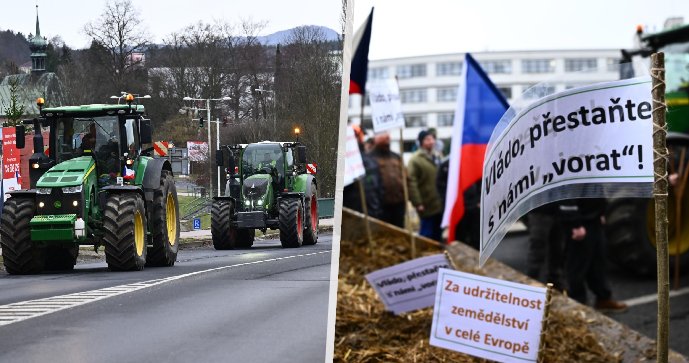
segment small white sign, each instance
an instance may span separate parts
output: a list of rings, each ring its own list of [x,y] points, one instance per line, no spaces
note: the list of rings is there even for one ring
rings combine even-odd
[[[388,79],[369,83],[368,91],[371,108],[371,112],[373,128],[376,133],[398,128],[402,128],[405,126],[403,113],[402,112],[398,86],[396,80],[392,79]]]
[[[444,254],[435,255],[419,258],[367,274],[366,279],[373,287],[389,311],[398,314],[432,306],[435,298],[438,269],[450,267]]]
[[[365,170],[362,159],[356,136],[352,127],[348,125],[346,136],[346,152],[345,161],[344,184],[346,186],[352,183],[361,176],[365,175]]]
[[[430,341],[431,345],[501,362],[536,362],[537,358],[546,299],[546,288],[536,287],[445,269],[439,269]]]

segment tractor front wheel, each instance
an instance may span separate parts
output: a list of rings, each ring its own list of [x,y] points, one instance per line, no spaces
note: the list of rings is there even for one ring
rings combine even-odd
[[[124,193],[120,194],[112,194],[107,198],[104,214],[103,228],[105,232],[104,236],[106,261],[110,269],[114,271],[121,271],[142,270],[146,262],[146,214],[142,197],[136,193]]]
[[[51,246],[46,248],[45,253],[45,270],[72,270],[76,263],[79,250],[78,245],[66,246],[68,247],[56,246]]]
[[[283,248],[296,248],[302,246],[304,239],[304,218],[302,204],[301,200],[297,199],[281,199],[279,207],[279,220],[280,240]]]
[[[234,208],[233,202],[229,200],[215,200],[212,205],[211,216],[211,229],[213,245],[216,250],[226,250],[233,249],[237,246],[238,233],[237,229],[232,227],[230,223]]]
[[[2,215],[0,232],[2,248],[2,254],[6,271],[11,274],[29,274],[38,273],[42,271],[44,267],[44,250],[35,246],[31,240],[29,223],[34,214],[35,207],[35,203],[33,199],[12,197],[5,202]]]
[[[163,170],[161,175],[160,188],[155,191],[152,206],[150,213],[152,240],[152,246],[148,248],[146,261],[148,266],[164,266],[168,267],[174,265],[178,253],[180,228],[179,223],[179,206],[176,188],[172,175],[169,171]]]

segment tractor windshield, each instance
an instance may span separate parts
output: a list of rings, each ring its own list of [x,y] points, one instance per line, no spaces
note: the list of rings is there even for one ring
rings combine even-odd
[[[284,177],[284,159],[282,155],[282,149],[279,144],[254,144],[247,146],[242,157],[242,174],[244,178],[254,174],[264,173],[267,174],[273,174],[273,173],[281,178]]]
[[[56,157],[58,162],[85,155],[92,155],[96,160],[99,175],[107,174],[115,177],[119,172],[119,132],[117,116],[100,116],[98,117],[66,117],[57,119],[56,125],[57,149]]]

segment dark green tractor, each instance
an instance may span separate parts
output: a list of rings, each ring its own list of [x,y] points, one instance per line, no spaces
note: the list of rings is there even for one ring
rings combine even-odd
[[[144,106],[132,105],[133,97],[129,97],[127,105],[94,105],[45,108],[40,111],[40,117],[23,123],[32,123],[34,130],[49,129],[48,149],[44,151],[44,142],[41,132],[34,132],[34,152],[30,159],[30,189],[13,191],[4,205],[1,222],[2,255],[7,272],[14,274],[38,273],[43,270],[66,270],[74,268],[80,245],[104,246],[107,264],[111,270],[141,270],[146,266],[172,266],[176,260],[179,236],[178,203],[171,167],[168,161],[147,156],[152,150],[142,150],[141,144],[151,143],[151,121],[144,118]],[[17,129],[17,147],[23,148],[25,130],[22,124]]]
[[[631,61],[633,56],[647,57],[654,52],[661,51],[665,53],[666,100],[667,108],[666,119],[668,126],[667,144],[670,154],[668,169],[671,181],[668,210],[668,242],[669,254],[677,259],[674,266],[681,265],[684,272],[689,270],[689,191],[687,187],[689,183],[689,25],[684,25],[657,33],[645,35],[639,33],[641,49],[622,50],[623,62]],[[655,216],[653,199],[633,198],[616,198],[608,200],[607,223],[606,230],[608,242],[609,256],[616,263],[630,270],[643,275],[651,275],[656,273],[655,229]],[[633,71],[627,63],[621,70],[622,78],[633,76]]]
[[[318,239],[318,189],[315,176],[307,173],[306,156],[306,147],[298,142],[261,142],[245,145],[235,145],[225,146],[216,152],[217,165],[225,167],[225,154],[228,154],[227,182],[224,196],[214,198],[212,207],[211,228],[214,247],[219,250],[252,247],[256,228],[265,233],[268,228],[279,229],[282,247],[295,247],[316,244]]]

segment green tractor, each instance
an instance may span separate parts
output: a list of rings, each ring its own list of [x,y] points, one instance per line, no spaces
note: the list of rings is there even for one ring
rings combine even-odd
[[[4,205],[1,221],[2,254],[7,272],[11,274],[29,274],[49,270],[68,270],[74,268],[80,245],[104,246],[107,264],[112,271],[141,270],[146,266],[173,266],[178,252],[179,229],[177,194],[169,161],[148,156],[152,149],[142,150],[141,144],[151,143],[151,121],[144,118],[144,106],[132,104],[134,97],[128,94],[127,104],[70,106],[41,109],[43,99],[39,99],[40,118],[23,121],[34,125],[34,152],[30,158],[30,189],[13,191]],[[24,126],[17,125],[17,148],[24,148]],[[42,127],[49,129],[48,149],[44,151],[44,142],[40,131]]]
[[[647,57],[654,52],[661,51],[665,53],[666,100],[667,108],[666,119],[668,126],[667,143],[670,155],[668,170],[671,182],[668,203],[668,231],[669,255],[675,257],[674,267],[684,266],[682,271],[689,271],[689,185],[689,24],[657,33],[644,35],[638,30],[641,48],[632,50],[622,50],[622,62],[630,62],[633,56]],[[608,201],[607,222],[606,231],[608,242],[608,253],[611,259],[621,266],[642,275],[653,275],[656,271],[655,230],[655,216],[653,199],[614,198]],[[634,75],[630,63],[623,63],[621,70],[621,78],[628,78]]]
[[[282,247],[291,248],[316,244],[318,239],[318,189],[315,176],[307,172],[306,155],[306,147],[298,142],[266,142],[225,146],[216,152],[216,163],[222,167],[227,166],[224,162],[225,151],[229,154],[225,195],[214,198],[212,206],[211,227],[213,244],[216,249],[220,250],[252,247],[256,228],[265,233],[268,228],[279,229]]]

